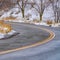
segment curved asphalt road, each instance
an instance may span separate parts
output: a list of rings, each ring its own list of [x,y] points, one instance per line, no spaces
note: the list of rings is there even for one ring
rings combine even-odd
[[[43,43],[47,42],[47,39],[49,41],[51,37],[52,39],[53,35],[49,30],[49,32],[43,29],[32,25],[22,24],[18,23],[17,25],[17,23],[13,23],[13,25],[11,22],[11,24],[14,30],[16,30],[16,33],[14,34],[15,35],[4,39],[1,39],[0,42],[0,55],[2,51],[6,51],[5,52],[8,50],[16,50],[14,49],[18,48],[22,49],[23,46],[24,48],[28,46],[32,46],[30,45],[34,46],[32,45],[36,46],[39,42],[39,46],[41,42],[41,45],[43,41]],[[20,34],[15,34],[18,32]]]
[[[55,34],[55,38],[49,42],[42,45],[31,48],[26,49],[14,52],[8,53],[9,54],[0,55],[0,60],[60,60],[60,27],[55,28],[42,26],[38,26],[36,27],[41,27],[46,28],[53,31]],[[27,25],[29,25],[28,23]],[[32,24],[32,26],[33,26],[33,25]]]

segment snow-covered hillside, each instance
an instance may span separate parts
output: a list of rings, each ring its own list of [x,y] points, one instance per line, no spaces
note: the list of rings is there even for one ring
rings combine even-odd
[[[2,18],[9,17],[11,14],[11,16],[19,18],[20,16],[22,19],[22,14],[23,13],[19,12],[19,8],[14,8],[8,11],[9,12],[4,12],[4,14],[0,17]],[[50,20],[54,20],[54,13],[52,9],[52,6],[51,5],[45,9],[43,16],[43,21],[48,20],[46,19]],[[28,19],[29,17],[29,20],[34,20],[35,19],[39,20],[39,15],[35,9],[33,8],[31,9],[30,9],[26,12],[25,10],[25,17],[26,15]],[[26,10],[27,10],[27,9],[26,8]],[[17,14],[17,12],[18,12],[18,13]]]

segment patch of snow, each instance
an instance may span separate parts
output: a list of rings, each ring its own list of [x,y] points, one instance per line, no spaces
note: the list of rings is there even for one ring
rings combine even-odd
[[[0,39],[7,38],[15,34],[17,32],[14,30],[10,30],[12,31],[6,34],[4,34],[0,33]]]
[[[37,12],[34,8],[31,9],[26,12],[26,14],[29,18],[29,20],[32,20],[37,19],[38,21],[39,17],[39,16]],[[29,15],[31,16],[28,16]]]
[[[10,15],[10,14],[6,12],[0,17],[3,18],[11,16]]]
[[[42,22],[38,23],[33,23],[36,25],[41,25],[48,26],[45,22]]]
[[[4,38],[4,34],[0,33],[0,39]]]
[[[11,35],[17,32],[14,30],[10,30],[12,31],[7,34],[9,35]]]
[[[17,17],[16,20],[8,20],[12,22],[24,22],[25,19],[22,18],[22,13],[21,12],[18,13],[17,12],[21,10],[19,8],[14,8],[10,10],[9,11],[4,13],[1,17],[1,18],[4,18],[4,17],[9,17],[10,15],[12,15],[13,17]],[[44,13],[43,13],[43,19],[42,20],[43,22],[40,23],[35,23],[36,25],[44,25],[47,26],[47,24],[44,21],[46,21],[46,20],[54,20],[54,12],[53,12],[52,5],[48,6],[44,11]],[[39,20],[39,15],[38,12],[34,8],[29,9],[31,6],[27,6],[25,10],[25,14],[28,18],[26,18],[30,20],[33,21],[33,20]],[[39,3],[39,1],[38,0],[36,0],[37,3]],[[27,11],[27,9],[29,10]],[[13,14],[11,14],[13,12]],[[17,13],[17,14],[16,13]],[[53,26],[53,25],[52,25]],[[57,25],[56,26],[57,26]]]
[[[40,22],[42,23],[34,23],[35,25],[39,25],[50,26],[44,22]],[[60,23],[56,23],[58,24],[51,24],[51,27],[59,27],[60,25]]]
[[[59,24],[52,24],[52,27],[59,27]]]

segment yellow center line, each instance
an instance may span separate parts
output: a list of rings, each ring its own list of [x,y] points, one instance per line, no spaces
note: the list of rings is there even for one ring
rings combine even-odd
[[[6,54],[11,52],[15,52],[16,51],[25,49],[37,46],[48,42],[52,40],[55,36],[55,34],[51,31],[47,29],[43,28],[39,28],[46,31],[50,33],[50,36],[44,40],[40,42],[34,43],[34,44],[22,47],[10,50],[0,52],[0,56],[2,54]]]

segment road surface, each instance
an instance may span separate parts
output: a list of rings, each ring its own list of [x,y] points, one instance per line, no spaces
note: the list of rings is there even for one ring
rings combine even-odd
[[[35,26],[39,28],[40,28],[40,27],[48,29],[54,32],[55,34],[55,38],[54,38],[50,41],[44,44],[30,48],[29,48],[22,50],[17,51],[6,54],[0,55],[0,60],[60,60],[60,27],[53,27],[39,26]],[[26,25],[31,26],[28,24],[22,24],[25,26]],[[31,25],[32,27],[36,25]],[[16,27],[17,27],[17,26],[16,25]]]

